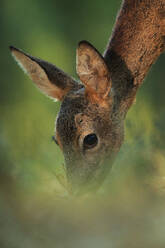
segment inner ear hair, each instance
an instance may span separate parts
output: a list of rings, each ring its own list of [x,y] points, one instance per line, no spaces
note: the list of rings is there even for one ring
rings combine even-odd
[[[91,99],[95,94],[95,99],[99,98],[104,99],[107,97],[111,88],[111,84],[110,73],[107,65],[102,56],[89,42],[85,41],[81,41],[78,46],[77,51],[77,62],[76,64],[77,68],[77,72],[80,79],[85,86],[86,90],[88,93],[88,95],[91,95]]]
[[[44,93],[48,96],[54,99],[60,100],[62,101],[65,96],[69,91],[78,86],[78,83],[72,78],[65,73],[54,65],[50,63],[27,54],[16,48],[11,46],[10,49],[12,53],[13,56],[20,66],[28,75],[38,88]]]

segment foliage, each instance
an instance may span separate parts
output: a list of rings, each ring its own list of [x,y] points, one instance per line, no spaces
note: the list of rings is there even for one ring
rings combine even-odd
[[[144,208],[135,214],[138,204],[144,204],[144,198],[157,194],[162,195],[164,190],[165,160],[165,134],[164,130],[165,122],[165,113],[164,55],[161,56],[153,67],[138,94],[136,103],[129,112],[126,122],[125,142],[109,176],[98,193],[99,199],[94,197],[93,201],[87,196],[72,205],[68,199],[66,190],[61,186],[57,179],[64,176],[63,157],[59,149],[51,140],[54,131],[54,122],[61,103],[55,103],[41,94],[18,68],[11,57],[7,45],[13,45],[26,51],[35,56],[40,57],[55,64],[68,73],[76,77],[75,70],[75,52],[77,44],[80,40],[88,40],[103,52],[112,29],[117,11],[120,5],[120,1],[107,1],[102,2],[98,0],[94,2],[85,0],[81,2],[76,0],[70,1],[47,0],[25,1],[18,0],[12,1],[6,0],[1,2],[0,16],[1,40],[0,38],[1,52],[0,62],[1,70],[0,111],[1,115],[0,122],[0,189],[1,219],[3,228],[0,232],[0,246],[9,248],[14,247],[91,247],[128,247],[129,243],[133,247],[156,247],[164,247],[165,241],[162,233],[164,220],[164,215],[156,216],[153,213],[152,217],[148,222],[147,210],[153,202],[146,203]],[[152,230],[153,238],[149,239],[148,225]],[[132,239],[128,243],[129,233],[133,233]],[[144,222],[140,223],[141,214],[144,218]],[[160,205],[153,210],[160,210]],[[146,236],[142,234],[142,230],[146,232]],[[136,221],[141,227],[136,227]],[[155,230],[159,225],[159,232]],[[122,220],[118,217],[120,212]],[[121,238],[119,243],[118,234]],[[107,196],[104,200],[103,194]],[[149,209],[152,214],[153,209]],[[107,205],[102,204],[106,201]]]

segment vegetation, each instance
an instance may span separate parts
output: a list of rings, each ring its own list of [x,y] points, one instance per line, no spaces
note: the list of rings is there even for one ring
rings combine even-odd
[[[91,196],[87,195],[77,199],[69,196],[66,189],[59,182],[58,177],[63,183],[65,174],[63,157],[59,149],[51,140],[54,128],[54,122],[60,106],[59,102],[55,103],[40,93],[16,65],[13,60],[8,49],[8,45],[13,45],[26,51],[33,55],[52,62],[72,76],[77,77],[75,73],[75,52],[78,42],[85,39],[94,44],[99,51],[103,52],[112,29],[121,1],[107,0],[103,3],[98,0],[94,2],[85,0],[81,2],[75,0],[71,1],[46,0],[26,1],[17,0],[13,1],[6,0],[1,2],[0,16],[1,40],[0,38],[1,52],[0,64],[1,70],[0,111],[1,115],[0,122],[0,212],[1,227],[0,232],[0,248],[39,247],[96,247],[164,247],[165,243],[164,232],[164,226],[165,216],[163,212],[165,181],[165,113],[164,54],[160,56],[157,62],[152,68],[137,96],[137,102],[130,110],[127,117],[125,135],[125,142],[111,172],[97,194]]]

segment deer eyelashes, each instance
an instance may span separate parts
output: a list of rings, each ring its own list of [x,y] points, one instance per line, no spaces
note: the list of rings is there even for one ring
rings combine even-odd
[[[91,152],[96,151],[96,149],[100,147],[99,144],[100,144],[99,140],[100,140],[96,133],[94,133],[94,130],[88,130],[90,131],[85,131],[79,136],[78,137],[77,143],[78,145],[78,149],[80,149],[83,153],[85,152],[89,152],[87,153]]]
[[[85,115],[81,113],[80,113],[75,116],[75,122],[77,130],[78,135],[77,136],[77,143],[80,148],[84,151],[89,150],[97,146],[99,142],[99,139],[93,128],[93,122],[90,118]]]
[[[83,147],[85,150],[93,148],[98,144],[98,139],[96,134],[95,133],[91,133],[91,134],[86,135],[83,141]]]

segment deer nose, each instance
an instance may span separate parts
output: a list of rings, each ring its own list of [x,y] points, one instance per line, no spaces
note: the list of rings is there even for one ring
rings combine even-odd
[[[96,162],[88,164],[85,161],[80,159],[75,162],[75,160],[73,161],[72,162],[67,160],[66,167],[67,178],[71,193],[75,194],[73,195],[85,193],[86,192],[95,190],[99,185],[99,181],[101,180],[97,180],[97,173],[99,176],[100,172],[98,169],[98,165]]]

